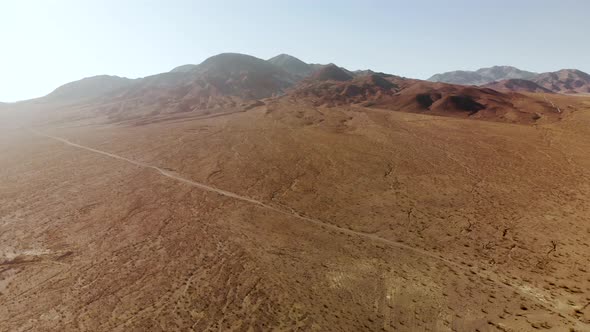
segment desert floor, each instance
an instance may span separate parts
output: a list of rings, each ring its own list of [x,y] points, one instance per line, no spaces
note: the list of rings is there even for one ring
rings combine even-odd
[[[83,121],[23,125],[12,119],[4,121],[0,133],[0,331],[430,331],[590,331],[590,97],[562,97],[558,102],[572,110],[558,123],[530,126],[457,119],[358,107],[316,108],[280,100],[247,111],[206,116],[173,116],[114,123]]]

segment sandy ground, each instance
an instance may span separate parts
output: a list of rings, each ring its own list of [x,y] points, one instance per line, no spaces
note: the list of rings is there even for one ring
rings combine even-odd
[[[558,96],[554,103],[573,109],[562,121],[549,125],[527,126],[428,116],[365,108],[315,108],[279,102],[241,112],[212,117],[173,117],[105,125],[81,121],[34,127],[40,132],[79,145],[74,146],[4,122],[0,137],[0,331],[309,331],[529,331],[533,330],[590,331],[590,126],[590,99]]]

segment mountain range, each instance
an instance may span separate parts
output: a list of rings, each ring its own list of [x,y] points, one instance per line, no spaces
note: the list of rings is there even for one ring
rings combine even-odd
[[[574,94],[577,93],[590,93],[590,75],[579,70],[573,69],[563,69],[555,72],[537,73],[521,70],[517,68],[509,66],[494,66],[487,68],[482,68],[475,71],[452,71],[434,75],[427,80],[429,81],[465,85],[484,85],[493,88],[515,91],[538,92],[550,92]],[[532,82],[524,82],[524,80]]]
[[[196,65],[184,65],[167,72],[139,79],[133,79],[104,75],[87,78],[63,85],[44,97],[20,104],[50,105],[54,108],[62,108],[66,105],[81,105],[111,122],[135,120],[148,116],[193,112],[197,114],[214,114],[247,109],[273,99],[282,98],[319,107],[354,105],[362,107],[376,107],[398,111],[516,123],[536,123],[540,121],[555,121],[559,116],[550,102],[523,93],[536,92],[549,93],[556,92],[579,93],[590,92],[590,77],[581,71],[565,70],[554,73],[536,74],[507,66],[484,68],[474,72],[461,71],[435,75],[428,81],[406,78],[369,70],[351,71],[333,64],[308,64],[293,56],[282,54],[266,60],[239,53],[223,53],[211,57]]]

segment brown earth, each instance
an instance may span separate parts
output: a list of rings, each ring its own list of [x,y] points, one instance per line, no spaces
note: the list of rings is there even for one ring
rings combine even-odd
[[[145,113],[117,117],[101,116],[95,105],[0,112],[0,331],[257,331],[261,330],[344,331],[588,331],[590,327],[590,248],[587,240],[590,233],[590,98],[556,95],[546,96],[561,112],[553,118],[523,125],[471,120],[472,115],[432,116],[446,107],[479,107],[454,95],[471,96],[469,89],[457,92],[448,86],[391,81],[389,98],[418,108],[417,93],[441,94],[440,109],[410,113],[360,106],[315,107],[306,96],[295,102],[291,96],[209,111]],[[542,95],[515,94],[511,103],[545,108]],[[486,106],[504,101],[498,94],[478,90],[474,102]]]

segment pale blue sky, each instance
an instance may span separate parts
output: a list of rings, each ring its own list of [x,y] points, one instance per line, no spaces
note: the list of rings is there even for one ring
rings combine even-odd
[[[291,0],[246,1],[132,0],[3,0],[0,5],[0,101],[14,101],[45,95],[61,84],[88,76],[107,74],[136,78],[167,71],[178,65],[200,62],[209,56],[224,52],[241,52],[266,59],[280,53],[292,54],[307,62],[322,63],[332,62],[350,69],[372,69],[405,76],[425,79],[435,73],[459,69],[470,70],[493,65],[513,65],[530,71],[551,71],[563,68],[577,68],[590,73],[590,1],[497,0],[403,1]]]

